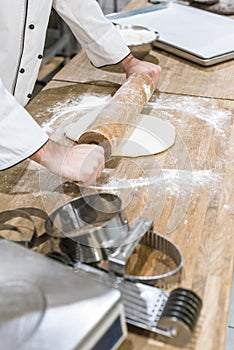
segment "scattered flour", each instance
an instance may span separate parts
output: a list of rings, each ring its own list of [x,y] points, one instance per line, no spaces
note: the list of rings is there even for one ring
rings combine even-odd
[[[211,170],[200,170],[192,171],[172,169],[163,169],[159,176],[145,177],[134,178],[132,179],[111,177],[108,182],[100,185],[94,185],[91,187],[108,191],[113,191],[129,188],[136,188],[144,186],[157,185],[157,188],[161,190],[170,195],[176,195],[182,193],[190,193],[194,187],[209,187],[212,183],[212,185],[220,179],[221,175],[215,173]]]
[[[232,204],[224,204],[223,207],[223,209],[233,215],[234,213],[234,205]]]
[[[68,99],[63,102],[58,102],[52,107],[47,109],[47,112],[52,114],[52,116],[48,122],[41,124],[44,131],[49,133],[53,131],[53,127],[54,123],[62,117],[63,119],[67,117],[68,119],[71,118],[79,113],[86,112],[92,110],[96,107],[104,106],[111,97],[111,95],[96,95],[84,94],[77,98]]]
[[[148,106],[151,106],[155,109],[162,109],[167,111],[168,118],[173,117],[173,113],[169,113],[170,110],[180,110],[183,112],[189,113],[199,119],[203,120],[207,123],[211,125],[217,132],[223,133],[226,125],[232,117],[232,112],[228,110],[221,109],[213,100],[211,105],[206,98],[196,98],[188,96],[179,96],[177,101],[174,97],[162,96],[157,96],[155,101],[148,102]]]
[[[227,124],[233,116],[231,111],[222,109],[220,109],[218,105],[212,102],[212,106],[206,98],[196,98],[189,96],[179,96],[177,100],[171,97],[160,95],[162,96],[152,97],[150,102],[146,105],[155,109],[160,109],[165,111],[165,115],[170,119],[174,119],[173,110],[177,110],[188,113],[197,118],[206,122],[219,133],[224,133]],[[111,98],[111,95],[96,95],[84,94],[77,98],[68,99],[65,101],[56,103],[52,108],[48,108],[47,112],[52,114],[52,116],[48,122],[42,124],[43,131],[52,132],[54,123],[61,117],[66,118],[70,118],[78,113],[84,113],[104,104]],[[148,97],[150,95],[149,86],[144,86],[145,93]],[[183,123],[183,120],[177,121]]]

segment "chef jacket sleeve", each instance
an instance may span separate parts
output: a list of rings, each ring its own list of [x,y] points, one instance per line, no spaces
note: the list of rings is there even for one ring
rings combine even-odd
[[[45,144],[48,139],[47,135],[34,120],[30,115],[15,99],[6,89],[0,78],[0,170],[3,170],[16,164],[29,157]]]
[[[61,16],[71,29],[73,33],[86,52],[91,62],[97,67],[118,63],[119,62],[129,55],[130,51],[122,37],[114,26],[104,15],[99,5],[96,0],[53,0],[53,6],[60,16]]]

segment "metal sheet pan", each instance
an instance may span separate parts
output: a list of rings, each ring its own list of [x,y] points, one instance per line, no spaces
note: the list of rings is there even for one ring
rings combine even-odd
[[[234,58],[234,23],[233,19],[188,6],[184,4],[180,4],[175,2],[163,3],[153,6],[112,14],[107,17],[115,23],[123,24],[142,25],[152,30],[159,32],[159,38],[154,44],[154,48],[159,48],[183,58],[204,66],[208,66],[229,60]]]

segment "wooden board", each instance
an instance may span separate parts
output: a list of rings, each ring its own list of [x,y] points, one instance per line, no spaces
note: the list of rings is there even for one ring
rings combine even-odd
[[[61,67],[65,60],[64,57],[56,56],[57,57],[48,58],[44,58],[43,57],[42,62],[38,76],[38,81],[42,81],[46,79],[49,75],[56,71],[60,67]]]
[[[232,77],[234,74],[234,60],[233,60],[210,67],[203,67],[185,60],[161,51],[155,51],[151,51],[151,60],[148,55],[147,60],[153,61],[153,57],[157,59],[162,69],[158,90],[165,93],[173,93],[190,95],[217,98],[230,99],[234,99],[234,93]],[[105,70],[97,69],[91,65],[85,53],[81,53],[80,55],[76,56],[55,76],[55,80],[78,82],[97,80],[112,81],[110,82],[122,83],[125,79],[125,74],[113,72],[112,73]]]
[[[204,304],[198,326],[193,339],[185,349],[224,349],[233,265],[233,246],[234,242],[232,234],[234,208],[233,177],[233,150],[232,146],[233,134],[233,124],[232,111],[234,107],[234,101],[217,100],[157,93],[151,99],[144,109],[144,113],[167,119],[176,127],[177,133],[176,143],[170,150],[154,156],[134,159],[114,159],[107,164],[112,178],[102,179],[101,185],[108,190],[108,186],[117,183],[123,186],[114,191],[123,199],[124,213],[131,223],[139,214],[155,219],[154,229],[176,243],[183,255],[185,264],[180,286],[191,288],[201,296]],[[58,178],[34,163],[26,161],[15,167],[2,173],[0,186],[1,192],[1,210],[23,206],[37,206],[49,212],[63,203],[77,196],[98,191],[94,188],[81,191],[76,185]],[[80,101],[85,94],[104,96],[114,93],[115,88],[76,84],[42,91],[28,107],[29,112],[45,127],[49,125],[52,138],[64,144],[71,144],[63,135],[63,128],[69,121],[79,117],[78,103],[76,114],[63,114],[61,110],[75,100]],[[176,349],[175,347],[163,344],[153,335],[146,334],[139,329],[130,329],[129,335],[120,347],[121,350],[161,349]],[[60,108],[60,115],[56,114],[58,105]],[[146,179],[146,184],[142,186],[142,179]],[[155,262],[148,259],[149,266]],[[42,252],[49,248],[42,247]]]
[[[157,57],[162,67],[162,74],[158,91],[153,96],[142,112],[169,120],[176,128],[177,134],[176,143],[170,150],[155,156],[139,158],[134,160],[122,159],[114,159],[107,164],[109,176],[104,177],[95,185],[108,186],[115,184],[122,184],[122,188],[117,189],[117,194],[122,198],[124,205],[124,212],[131,222],[139,215],[147,215],[155,220],[154,230],[175,242],[183,254],[184,264],[181,286],[191,288],[201,296],[204,304],[199,322],[193,338],[185,349],[190,350],[213,349],[224,350],[233,270],[233,253],[234,239],[233,235],[234,219],[233,161],[234,157],[233,140],[234,135],[233,120],[234,101],[233,80],[233,61],[207,68],[199,66],[165,53],[152,51],[150,57]],[[78,106],[85,94],[94,94],[100,97],[114,94],[118,86],[112,83],[122,83],[125,78],[123,73],[97,69],[92,66],[82,51],[57,74],[55,79],[28,105],[28,110],[56,141],[69,145],[73,144],[63,135],[63,128],[69,121],[73,121],[84,113]],[[73,183],[59,179],[31,161],[26,161],[0,174],[0,209],[4,210],[24,206],[36,206],[49,212],[63,203],[84,193]],[[178,348],[157,341],[156,337],[137,328],[129,327],[129,333],[119,350],[174,350]],[[131,0],[126,9],[146,6],[147,0]],[[48,246],[42,246],[39,252],[44,253],[55,246],[55,242],[51,241]],[[71,113],[65,113],[68,105],[78,101]],[[73,84],[78,81],[89,81],[93,84]],[[155,264],[153,260],[147,259],[148,266]],[[98,190],[92,187],[91,192]],[[60,89],[49,89],[56,87]]]

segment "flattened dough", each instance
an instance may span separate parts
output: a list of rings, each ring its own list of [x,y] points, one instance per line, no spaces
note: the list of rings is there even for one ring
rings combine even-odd
[[[174,126],[169,122],[154,116],[146,115],[142,114],[142,119],[133,132],[131,136],[128,140],[122,140],[118,147],[118,149],[113,152],[111,156],[134,157],[145,156],[159,153],[165,151],[173,145],[175,141],[175,135],[176,135]],[[100,107],[98,109],[88,113],[80,118],[78,121],[69,125],[65,129],[65,134],[70,140],[77,141],[81,135],[88,129],[89,125],[93,122],[100,111]]]

